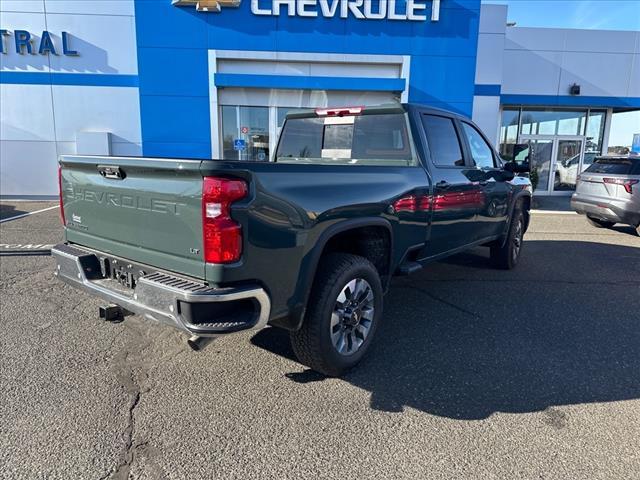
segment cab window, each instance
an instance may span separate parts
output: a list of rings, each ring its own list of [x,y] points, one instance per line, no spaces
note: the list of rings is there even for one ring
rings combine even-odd
[[[460,143],[453,120],[446,117],[425,114],[423,117],[423,123],[432,160],[435,165],[439,167],[464,167],[465,164]]]
[[[472,159],[474,165],[480,168],[494,168],[495,166],[493,153],[491,148],[477,129],[473,126],[463,121],[463,129],[468,142]]]

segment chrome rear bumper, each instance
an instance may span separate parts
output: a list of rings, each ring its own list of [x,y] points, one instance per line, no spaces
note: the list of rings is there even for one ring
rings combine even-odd
[[[96,252],[69,244],[61,244],[52,248],[51,252],[57,263],[55,274],[59,279],[72,286],[148,319],[172,326],[188,334],[205,337],[214,336],[245,330],[263,328],[268,322],[271,308],[269,296],[261,287],[228,288],[216,289],[194,280],[176,276],[168,272],[157,271],[138,277],[134,290],[124,287],[114,280],[103,277],[98,256],[101,252]],[[227,311],[225,318],[208,318],[202,322],[202,315],[215,315],[216,307],[224,305],[242,305],[245,315],[241,318],[230,318]],[[198,311],[199,321],[194,321],[196,315]]]

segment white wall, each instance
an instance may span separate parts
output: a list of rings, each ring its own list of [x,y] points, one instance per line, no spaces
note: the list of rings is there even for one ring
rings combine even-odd
[[[608,31],[565,29],[526,28],[507,28],[504,61],[504,79],[502,93],[507,94],[544,95],[569,95],[569,87],[575,83],[582,86],[581,96],[634,97],[640,96],[640,32],[626,31]]]
[[[78,153],[76,146],[76,133],[82,131],[111,132],[111,150],[113,155],[141,155],[141,134],[138,89],[134,87],[45,85],[32,85],[2,83],[0,89],[0,196],[52,196],[57,194],[57,155]],[[43,30],[47,30],[52,34],[55,45],[60,51],[62,30],[71,34],[71,47],[79,52],[78,56],[26,54],[16,54],[13,36],[4,38],[6,54],[0,55],[0,68],[3,72],[84,74],[101,75],[137,75],[136,37],[133,0],[19,0],[1,0],[0,5],[0,27],[12,32],[16,29],[28,30],[33,36],[35,52]]]
[[[507,5],[482,5],[480,18],[477,62],[475,83],[480,86],[485,85],[498,86],[502,84],[504,51],[507,16]],[[491,141],[496,145],[498,137],[498,124],[500,112],[500,96],[479,96],[475,95],[473,106],[473,120],[484,132]]]

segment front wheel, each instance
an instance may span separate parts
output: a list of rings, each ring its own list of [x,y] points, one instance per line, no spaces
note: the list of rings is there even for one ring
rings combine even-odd
[[[515,268],[519,260],[521,254],[525,229],[525,220],[524,213],[521,208],[516,207],[510,226],[507,238],[504,245],[498,244],[491,247],[490,254],[492,263],[498,268],[508,270]]]
[[[360,362],[368,350],[382,316],[383,300],[383,292],[379,275],[373,264],[363,257],[347,254],[331,254],[322,258],[320,267],[314,283],[303,325],[300,330],[291,333],[291,341],[293,349],[300,362],[317,371],[329,376],[339,376]]]
[[[593,226],[597,228],[610,228],[614,226],[615,224],[614,222],[603,220],[598,219],[593,217],[587,216],[587,221]]]

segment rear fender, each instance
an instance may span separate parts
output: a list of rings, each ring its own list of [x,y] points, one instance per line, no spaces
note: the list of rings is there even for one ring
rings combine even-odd
[[[525,206],[524,210],[525,216],[525,233],[528,229],[530,220],[530,213],[531,201],[532,197],[530,193],[526,190],[522,190],[514,196],[509,209],[508,221],[506,222],[505,229],[502,236],[500,240],[501,246],[505,245],[508,238],[509,231],[515,208],[518,202],[522,202]]]
[[[393,232],[390,222],[382,218],[370,217],[342,221],[331,226],[322,233],[312,250],[303,259],[295,292],[290,303],[289,315],[285,318],[275,319],[269,322],[273,325],[290,330],[298,330],[302,324],[313,283],[322,254],[329,241],[337,235],[348,231],[365,227],[382,227],[388,230],[390,241],[390,247],[388,272],[392,272],[393,253]],[[386,289],[391,276],[390,274],[382,278],[383,288]]]

